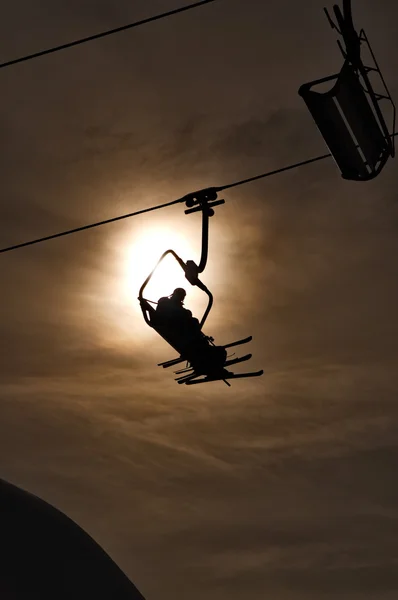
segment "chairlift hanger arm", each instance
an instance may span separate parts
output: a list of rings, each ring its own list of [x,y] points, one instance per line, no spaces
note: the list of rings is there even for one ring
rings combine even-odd
[[[208,254],[209,232],[209,221],[210,217],[214,216],[214,207],[222,204],[226,201],[217,199],[218,188],[213,187],[200,190],[187,195],[184,199],[187,207],[185,214],[191,214],[200,211],[202,212],[202,232],[201,255],[199,264],[196,268],[196,273],[198,274],[203,272],[207,264]],[[193,261],[189,261],[192,265]]]
[[[214,215],[214,207],[222,204],[226,201],[217,199],[218,188],[213,187],[200,190],[187,195],[180,200],[186,203],[187,209],[184,214],[189,214],[200,211],[202,212],[202,223],[201,254],[199,266],[193,260],[189,260],[185,263],[174,251],[170,249],[164,252],[153,269],[140,288],[138,299],[140,303],[144,318],[147,324],[151,325],[148,315],[148,305],[146,300],[143,295],[145,289],[159,265],[167,255],[171,254],[176,260],[184,271],[186,279],[193,285],[205,292],[208,297],[208,303],[200,323],[201,330],[208,316],[213,305],[213,296],[210,291],[206,286],[197,276],[203,272],[206,266],[208,258],[209,226],[209,218]]]

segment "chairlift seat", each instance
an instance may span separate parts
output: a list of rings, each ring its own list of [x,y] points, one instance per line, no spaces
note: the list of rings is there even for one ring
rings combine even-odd
[[[340,170],[343,178],[358,181],[363,181],[372,179],[378,175],[391,154],[391,146],[390,139],[385,135],[386,125],[377,118],[369,97],[365,92],[358,75],[350,62],[346,60],[339,74],[328,77],[305,84],[300,87],[299,93],[303,98],[334,159]],[[315,86],[335,80],[333,88],[323,93],[313,89]]]
[[[177,383],[190,385],[222,380],[229,386],[228,380],[232,379],[257,377],[263,375],[263,370],[236,374],[226,369],[227,366],[247,361],[252,357],[251,353],[231,360],[227,355],[227,348],[249,342],[251,337],[222,346],[215,345],[213,338],[205,335],[202,330],[203,326],[212,307],[213,297],[210,291],[198,278],[198,274],[203,272],[207,261],[208,247],[208,220],[213,209],[208,207],[224,201],[209,203],[202,202],[202,250],[200,262],[198,266],[192,261],[184,262],[174,251],[170,249],[163,253],[155,267],[141,286],[138,297],[145,322],[151,327],[171,346],[179,353],[178,357],[159,364],[164,368],[172,367],[182,362],[187,362],[187,366],[181,370],[174,372],[180,376],[176,378]],[[179,319],[168,321],[151,306],[151,301],[144,298],[144,290],[161,262],[169,253],[175,258],[185,273],[186,278],[190,283],[203,291],[208,297],[207,306],[201,319],[191,328],[188,324],[189,320],[182,319],[179,325]],[[187,202],[191,208],[197,198],[198,193],[189,196]],[[213,199],[214,194],[205,189],[205,198]]]

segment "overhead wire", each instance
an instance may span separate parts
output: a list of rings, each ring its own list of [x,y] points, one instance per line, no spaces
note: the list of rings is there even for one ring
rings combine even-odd
[[[122,215],[101,221],[85,225],[72,229],[67,230],[50,235],[0,249],[0,253],[4,253],[24,247],[40,243],[72,234],[101,226],[107,224],[129,218],[160,209],[182,202],[182,199],[178,199],[166,203]]]
[[[21,248],[37,244],[83,231],[95,228],[118,221],[130,218],[185,202],[190,195],[189,194],[169,202],[157,205],[90,224],[67,230],[43,237],[2,248],[0,248],[0,254],[12,251]],[[307,165],[332,157],[332,153],[327,153],[295,163],[270,171],[220,186],[213,186],[214,191],[219,192],[247,184]],[[396,137],[398,133],[392,133],[391,137]]]
[[[323,160],[332,156],[332,154],[328,153],[320,156],[309,159],[283,167],[278,169],[261,174],[257,175],[222,186],[216,188],[217,192],[222,191],[250,183],[259,180],[290,170],[306,165]]]
[[[47,55],[57,52],[79,45],[134,28],[184,12],[191,10],[216,1],[217,0],[202,0],[192,4],[174,9],[131,23],[109,30],[102,32],[43,50],[27,55],[1,63],[0,64],[0,69],[38,58]]]
[[[186,201],[187,195],[178,199],[165,203],[115,217],[64,231],[58,233],[24,242],[6,247],[0,249],[0,253],[4,253],[28,246],[37,244],[54,239],[62,237],[122,220],[134,217],[149,212],[161,209],[178,204]],[[216,192],[247,184],[254,181],[262,179],[308,164],[328,158],[332,154],[326,154],[303,161],[245,179],[214,188]]]

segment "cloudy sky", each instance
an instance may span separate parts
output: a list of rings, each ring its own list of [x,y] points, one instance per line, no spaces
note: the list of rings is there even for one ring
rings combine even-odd
[[[175,354],[142,323],[136,299],[151,245],[159,253],[171,246],[195,259],[199,253],[200,217],[184,215],[182,206],[1,255],[0,476],[37,494],[67,513],[95,538],[150,600],[190,599],[359,600],[395,598],[398,590],[397,432],[398,282],[397,273],[398,223],[396,163],[390,162],[378,179],[366,185],[343,181],[331,160],[226,192],[212,224],[209,267],[203,278],[215,295],[215,306],[205,330],[221,344],[253,333],[251,369],[265,368],[261,379],[183,388],[155,364]],[[0,231],[2,247],[167,201],[208,185],[221,185],[324,153],[325,147],[297,91],[301,83],[336,72],[342,64],[333,33],[323,16],[323,0],[218,0],[210,5],[163,21],[1,71],[0,138],[2,143]],[[187,4],[177,0],[91,0],[16,0],[4,6],[0,26],[0,56],[3,61]],[[398,97],[398,9],[394,0],[353,0],[355,23],[366,29],[393,96]],[[202,299],[189,289],[186,304],[199,311]]]

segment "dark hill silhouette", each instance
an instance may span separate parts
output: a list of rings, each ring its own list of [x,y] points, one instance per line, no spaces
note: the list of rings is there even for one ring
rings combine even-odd
[[[0,479],[0,599],[5,600],[59,600],[86,599],[145,600],[134,585],[97,543],[75,523],[61,512],[39,498],[5,481]]]

